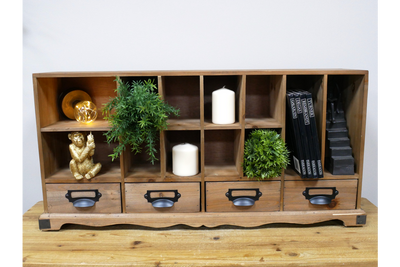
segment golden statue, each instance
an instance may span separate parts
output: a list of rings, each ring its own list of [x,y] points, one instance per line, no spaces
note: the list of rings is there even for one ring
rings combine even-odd
[[[70,162],[70,169],[75,178],[79,180],[83,178],[90,179],[94,177],[100,170],[102,166],[101,163],[94,164],[92,157],[94,155],[95,147],[94,138],[92,134],[87,135],[87,141],[85,144],[85,135],[80,132],[73,132],[68,134],[68,138],[73,142],[69,146],[70,151],[72,159]]]

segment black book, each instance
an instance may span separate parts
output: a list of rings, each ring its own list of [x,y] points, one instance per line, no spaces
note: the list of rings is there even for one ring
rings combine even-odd
[[[322,166],[320,149],[316,121],[313,103],[312,95],[310,92],[306,91],[304,93],[306,96],[308,112],[310,123],[311,138],[310,147],[312,151],[312,158],[315,162],[316,166],[317,178],[323,178],[323,170]]]
[[[305,149],[308,153],[308,155],[306,159],[306,164],[310,164],[311,174],[311,176],[307,166],[308,175],[310,175],[309,178],[317,178],[317,167],[314,153],[314,149],[312,149],[313,143],[312,145],[311,132],[311,128],[309,114],[307,102],[307,97],[305,92],[303,91],[299,91],[301,103],[301,107],[303,112],[303,119],[305,134],[305,140],[306,144]]]
[[[288,92],[286,97],[287,101],[287,110],[286,114],[287,120],[287,141],[289,149],[291,152],[292,159],[291,162],[292,167],[299,173],[302,178],[306,178],[307,174],[305,165],[305,161],[301,145],[301,138],[300,134],[298,118],[297,114],[295,98],[294,94],[292,92]]]
[[[315,159],[317,166],[317,177],[319,178],[323,178],[324,176],[324,169],[322,168],[321,157],[321,151],[319,146],[319,142],[317,128],[317,124],[315,119],[314,106],[311,93],[306,91],[307,100],[308,114],[310,119],[311,131],[311,146],[314,151]]]
[[[301,99],[302,95],[298,92],[297,91],[293,91],[293,93],[295,97],[296,107],[299,125],[299,131],[301,139],[301,145],[305,161],[305,165],[307,174],[305,178],[313,178],[312,170],[311,165],[311,160],[309,147],[306,130],[304,120],[303,107],[302,109]]]

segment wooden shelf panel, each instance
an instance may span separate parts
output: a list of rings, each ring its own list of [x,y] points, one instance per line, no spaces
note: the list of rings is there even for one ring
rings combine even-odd
[[[205,120],[204,123],[204,129],[207,130],[216,130],[233,129],[241,129],[241,124],[238,122],[237,122],[230,124],[215,124],[210,120]]]
[[[246,118],[245,121],[245,128],[247,129],[266,128],[281,128],[284,126],[280,122],[273,118]]]
[[[314,74],[325,75],[323,74],[336,75],[344,74],[353,75],[364,75],[368,74],[368,70],[363,70],[335,68],[328,68],[324,69],[261,69],[247,70],[249,69],[237,70],[165,70],[143,71],[87,71],[53,72],[33,73],[34,78],[51,78],[74,77],[107,77],[114,78],[117,76],[141,76],[145,77],[150,76],[187,76],[210,75],[294,75],[292,74],[301,75],[307,75]]]
[[[101,171],[93,178],[89,180],[85,178],[80,180],[76,180],[68,167],[57,170],[55,173],[45,179],[45,183],[104,183],[121,182],[121,172],[119,164],[110,164],[102,165]]]
[[[150,163],[135,164],[127,173],[125,178],[134,178],[132,179],[141,178],[157,178],[161,177],[161,172],[160,163],[156,162],[154,166]]]
[[[168,119],[167,122],[168,123],[167,130],[201,130],[200,119]]]
[[[139,178],[128,177],[123,180],[127,183],[152,183],[171,182],[201,182],[201,177],[194,177],[196,176],[190,177],[183,177],[175,176],[173,177],[160,177],[146,178],[142,177],[142,178],[137,177]]]
[[[297,172],[290,167],[288,167],[285,171],[285,180],[303,180],[307,181],[314,180],[333,180],[352,179],[358,179],[359,177],[359,175],[358,174],[350,175],[333,175],[326,170],[324,172],[324,178],[317,178],[319,179],[311,178],[301,178],[299,174],[297,174]]]
[[[111,127],[108,121],[104,120],[97,120],[91,123],[86,124],[82,123],[72,120],[63,120],[54,123],[48,126],[41,128],[41,132],[58,132],[79,131],[108,131]]]
[[[241,176],[238,171],[236,166],[234,165],[223,165],[225,166],[219,165],[207,165],[204,167],[205,171],[205,176],[208,177],[234,177],[238,178]]]
[[[188,179],[189,179],[189,180],[193,178],[196,179],[200,179],[202,175],[200,171],[198,174],[190,176],[183,176],[175,175],[170,168],[168,168],[165,175],[165,178],[178,179],[178,180],[185,179],[183,180]]]

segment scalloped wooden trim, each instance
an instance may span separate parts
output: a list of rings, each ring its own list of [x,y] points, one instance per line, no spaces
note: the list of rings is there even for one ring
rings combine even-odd
[[[127,224],[158,228],[163,228],[181,224],[196,227],[206,226],[211,228],[223,225],[227,225],[245,227],[255,227],[268,224],[277,223],[310,224],[333,220],[342,220],[345,226],[361,226],[365,224],[366,212],[361,209],[355,210],[313,211],[294,211],[272,212],[263,212],[245,213],[241,212],[219,213],[206,212],[192,213],[159,213],[155,214],[145,213],[141,213],[101,214],[72,214],[50,213],[43,213],[39,218],[39,222],[47,219],[50,223],[48,228],[41,228],[41,230],[59,230],[65,224],[75,224],[95,227],[99,227],[122,224]]]

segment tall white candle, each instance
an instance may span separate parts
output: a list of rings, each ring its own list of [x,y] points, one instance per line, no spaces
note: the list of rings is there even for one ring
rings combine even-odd
[[[172,150],[172,171],[175,175],[182,176],[192,176],[197,174],[199,169],[198,162],[198,147],[194,145],[186,143],[182,143],[184,144],[175,145]]]
[[[217,90],[213,91],[212,96],[212,122],[215,124],[231,124],[235,122],[235,92],[226,88],[222,88]]]

